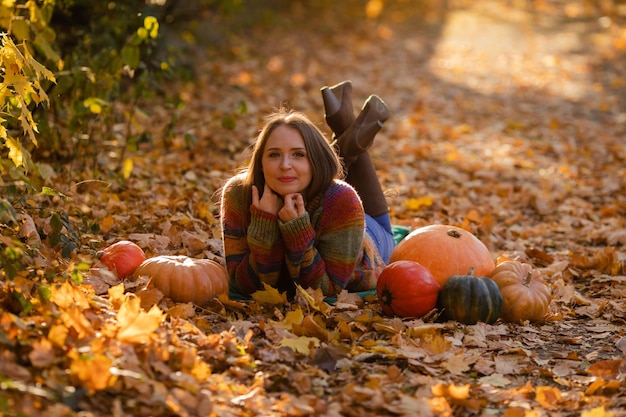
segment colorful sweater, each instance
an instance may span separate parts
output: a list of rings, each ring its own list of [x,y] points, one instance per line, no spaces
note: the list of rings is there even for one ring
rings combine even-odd
[[[325,296],[334,296],[344,289],[353,292],[375,289],[378,276],[385,266],[372,239],[365,231],[365,218],[362,204],[355,190],[347,183],[337,180],[322,194],[307,203],[304,215],[285,223],[279,220],[277,215],[262,211],[253,206],[243,207],[243,188],[240,177],[235,177],[226,184],[222,198],[221,215],[224,248],[231,289],[243,295],[249,295],[262,288],[263,282],[282,290],[292,290],[295,283],[305,288],[321,289]],[[250,210],[249,222],[243,210]]]

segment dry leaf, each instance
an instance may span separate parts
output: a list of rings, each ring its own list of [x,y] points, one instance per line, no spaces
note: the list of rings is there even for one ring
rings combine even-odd
[[[153,306],[147,313],[140,308],[140,299],[133,296],[127,296],[125,302],[121,305],[117,315],[117,319],[119,328],[117,335],[119,341],[131,343],[147,343],[159,327],[164,315],[162,311],[157,306]]]

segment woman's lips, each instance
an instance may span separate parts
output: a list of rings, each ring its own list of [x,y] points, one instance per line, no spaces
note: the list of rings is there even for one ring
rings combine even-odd
[[[278,179],[280,182],[287,183],[295,181],[297,179],[294,177],[279,177]]]

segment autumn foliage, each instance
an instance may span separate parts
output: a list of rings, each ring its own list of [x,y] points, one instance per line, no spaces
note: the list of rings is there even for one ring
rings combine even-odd
[[[64,158],[33,160],[42,176],[36,180],[7,164],[2,165],[0,208],[0,409],[2,415],[55,416],[241,416],[264,415],[291,416],[623,416],[625,407],[626,299],[626,152],[624,144],[626,22],[619,2],[564,1],[347,1],[333,2],[277,2],[285,7],[252,8],[230,20],[210,7],[158,28],[168,40],[167,47],[187,51],[180,64],[188,73],[146,91],[140,106],[114,100],[104,103],[107,117],[95,116],[82,100],[70,109],[90,116],[65,125],[64,108],[41,131],[64,133],[74,126],[73,151]],[[268,286],[245,301],[218,294],[203,305],[173,301],[142,275],[119,280],[115,273],[98,266],[98,253],[118,240],[131,240],[150,258],[162,255],[222,260],[218,199],[220,186],[242,165],[265,114],[283,104],[304,111],[326,131],[319,87],[352,79],[355,111],[369,94],[380,94],[392,112],[370,150],[388,199],[393,224],[413,230],[435,224],[455,226],[477,237],[493,257],[529,264],[544,281],[552,295],[542,320],[502,320],[464,324],[429,312],[420,318],[385,315],[377,297],[342,293],[329,300],[315,290],[298,288],[294,299]],[[85,87],[107,87],[106,79],[82,73]],[[94,118],[107,123],[93,127]]]

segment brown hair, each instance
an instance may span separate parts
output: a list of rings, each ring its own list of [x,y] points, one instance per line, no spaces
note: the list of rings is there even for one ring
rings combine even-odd
[[[275,128],[284,125],[288,126],[298,131],[303,139],[311,167],[312,178],[311,182],[303,194],[305,201],[309,201],[314,197],[326,190],[334,180],[341,177],[343,173],[340,159],[319,128],[302,112],[281,108],[267,116],[265,123],[258,136],[254,145],[250,161],[247,167],[242,174],[244,190],[242,197],[245,199],[243,207],[248,208],[251,203],[251,186],[255,185],[262,194],[265,184],[262,166],[262,160],[263,152],[269,137]]]

